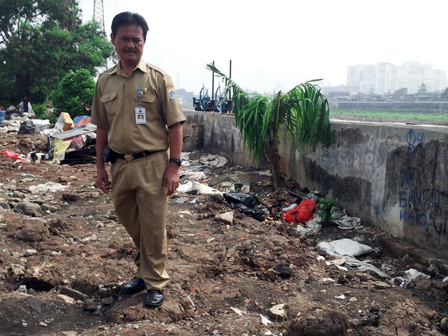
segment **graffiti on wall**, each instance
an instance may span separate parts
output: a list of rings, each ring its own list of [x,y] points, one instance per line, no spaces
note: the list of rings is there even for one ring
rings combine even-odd
[[[399,182],[400,186],[398,193],[398,202],[400,209],[399,219],[405,223],[417,227],[431,227],[438,236],[447,236],[448,232],[448,212],[446,209],[446,193],[434,187],[437,159],[438,147],[435,151],[434,167],[428,177],[428,167],[410,168],[403,169],[401,173]],[[422,132],[417,132],[410,130],[406,136],[409,152],[415,153],[417,146],[425,144],[425,134]],[[426,168],[426,176],[424,173]]]
[[[415,152],[416,147],[421,144],[422,145],[424,144],[425,138],[425,137],[423,132],[417,132],[417,133],[412,130],[411,130],[407,133],[406,137],[406,141],[408,145],[408,148],[410,152]]]
[[[421,173],[420,169],[414,168],[403,169],[400,180],[400,184],[401,188],[398,194],[400,213],[400,220],[404,220],[406,223],[417,226],[426,226],[428,222],[428,218],[427,211],[440,204],[440,191],[435,188],[428,188],[425,183],[422,183],[421,178]]]

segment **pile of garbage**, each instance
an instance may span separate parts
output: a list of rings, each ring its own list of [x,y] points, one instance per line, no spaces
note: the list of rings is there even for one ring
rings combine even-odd
[[[32,119],[24,118],[17,118],[13,120],[5,121],[2,128],[4,132],[11,133],[16,131],[18,135],[29,134],[34,134],[38,133],[46,136],[48,141],[47,152],[31,152],[26,155],[13,152],[5,149],[2,153],[5,157],[19,160],[25,162],[30,161],[38,163],[43,162],[54,164],[58,164],[69,159],[66,155],[70,155],[70,159],[79,158],[86,160],[95,161],[96,126],[90,123],[91,117],[87,116],[78,116],[72,120],[68,113],[62,112],[59,117],[53,128],[48,128],[50,125],[49,120]]]
[[[256,196],[250,193],[250,182],[246,181],[241,181],[239,173],[234,175],[230,174],[215,177],[212,169],[225,167],[228,163],[227,158],[217,155],[211,155],[203,156],[196,160],[190,160],[190,155],[197,153],[182,153],[182,167],[180,179],[181,183],[177,189],[178,193],[194,195],[206,195],[211,197],[215,200],[220,203],[224,202],[233,209],[237,209],[248,216],[260,221],[264,220],[266,215],[269,215],[269,211],[264,207],[260,203]],[[189,198],[181,197],[176,202],[181,203],[185,202]],[[196,202],[197,198],[195,198],[192,203]]]

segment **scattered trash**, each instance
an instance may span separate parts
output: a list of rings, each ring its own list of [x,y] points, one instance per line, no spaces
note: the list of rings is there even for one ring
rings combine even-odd
[[[254,196],[248,194],[240,193],[224,193],[223,195],[225,200],[233,207],[231,208],[237,208],[241,210],[245,214],[251,217],[260,221],[264,220],[267,210],[264,210],[262,206],[259,203],[258,199]]]
[[[371,264],[367,261],[361,261],[353,257],[346,257],[347,260],[345,264],[353,268],[357,268],[359,270],[363,272],[372,272],[383,278],[389,278],[386,274],[376,267]]]
[[[357,217],[350,217],[345,214],[342,210],[334,206],[331,212],[332,216],[331,217],[332,222],[339,226],[340,229],[345,229],[343,230],[351,229],[355,228],[361,225],[361,219]]]
[[[448,276],[446,277],[441,281],[445,282],[448,282]]]
[[[287,319],[287,314],[284,308],[285,305],[283,304],[279,304],[274,306],[269,309],[269,314],[271,318],[278,319]]]
[[[237,315],[242,316],[243,314],[243,312],[237,308],[234,307],[230,307],[230,309],[236,313]]]
[[[68,188],[68,186],[67,185],[63,185],[59,183],[50,182],[46,182],[48,183],[31,186],[27,189],[29,189],[31,193],[40,193],[53,192],[62,191]]]
[[[184,204],[187,200],[188,202],[188,197],[181,197],[177,199],[176,198],[175,203],[180,204]]]
[[[336,298],[342,300],[346,299],[345,295],[343,293],[342,295],[336,296],[334,297]]]
[[[31,119],[32,120],[27,120],[21,123],[19,128],[17,134],[21,135],[24,134],[29,134],[40,133],[44,131],[49,125],[49,120]]]
[[[74,126],[73,120],[71,118],[68,112],[62,112],[59,117],[55,124],[54,128],[56,132],[65,131],[67,131],[73,128]]]
[[[12,151],[6,150],[7,149],[3,150],[3,154],[6,158],[10,158],[17,159],[19,158],[19,154]]]
[[[260,315],[262,324],[266,326],[269,324],[272,324],[272,322],[266,317],[261,314]]]
[[[222,222],[226,224],[228,224],[232,225],[233,223],[234,215],[232,211],[221,214],[218,214],[215,218],[215,220]]]
[[[220,192],[220,191],[203,184],[198,182],[192,182],[193,184],[192,191],[196,191],[198,193],[196,194],[215,195],[221,195],[222,197],[222,192]]]
[[[298,204],[294,203],[289,206],[282,209],[283,212],[288,211],[294,209],[297,205]]]
[[[430,279],[430,276],[419,271],[415,269],[412,268],[405,271],[405,275],[402,277],[397,277],[393,279],[395,283],[399,285],[400,287],[405,288],[410,282],[414,281],[418,281],[426,279]],[[446,279],[442,280],[445,281],[445,280]]]
[[[353,240],[344,238],[346,239],[342,239],[329,242],[320,242],[316,247],[325,251],[329,254],[335,256],[349,256],[354,257],[366,254],[372,252],[373,250],[369,245],[361,244]]]
[[[308,199],[304,199],[300,204],[293,209],[288,211],[283,215],[283,219],[284,219],[289,222],[306,222],[312,218],[312,216],[316,203],[316,201]]]
[[[321,217],[317,215],[315,215],[315,217],[307,222],[305,223],[305,227],[303,227],[300,223],[296,228],[298,232],[306,236],[318,233],[322,228],[321,221]]]
[[[204,172],[200,172],[188,171],[185,174],[188,179],[193,182],[200,182],[206,179],[207,178]]]
[[[184,184],[180,184],[178,188],[176,190],[179,192],[184,193],[188,193],[192,191],[193,189],[193,182],[189,181]]]

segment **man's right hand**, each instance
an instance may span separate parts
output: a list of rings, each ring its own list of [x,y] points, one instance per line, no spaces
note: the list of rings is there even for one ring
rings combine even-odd
[[[105,168],[103,167],[101,168],[97,168],[97,182],[96,180],[97,185],[104,193],[108,193],[111,189],[111,184],[108,178],[108,174]]]

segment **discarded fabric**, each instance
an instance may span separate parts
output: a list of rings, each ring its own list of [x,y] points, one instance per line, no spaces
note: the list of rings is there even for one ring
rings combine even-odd
[[[374,250],[369,246],[364,244],[361,244],[353,240],[349,239],[342,239],[329,242],[320,242],[316,247],[325,251],[329,254],[335,256],[349,256],[354,257],[369,253]]]

